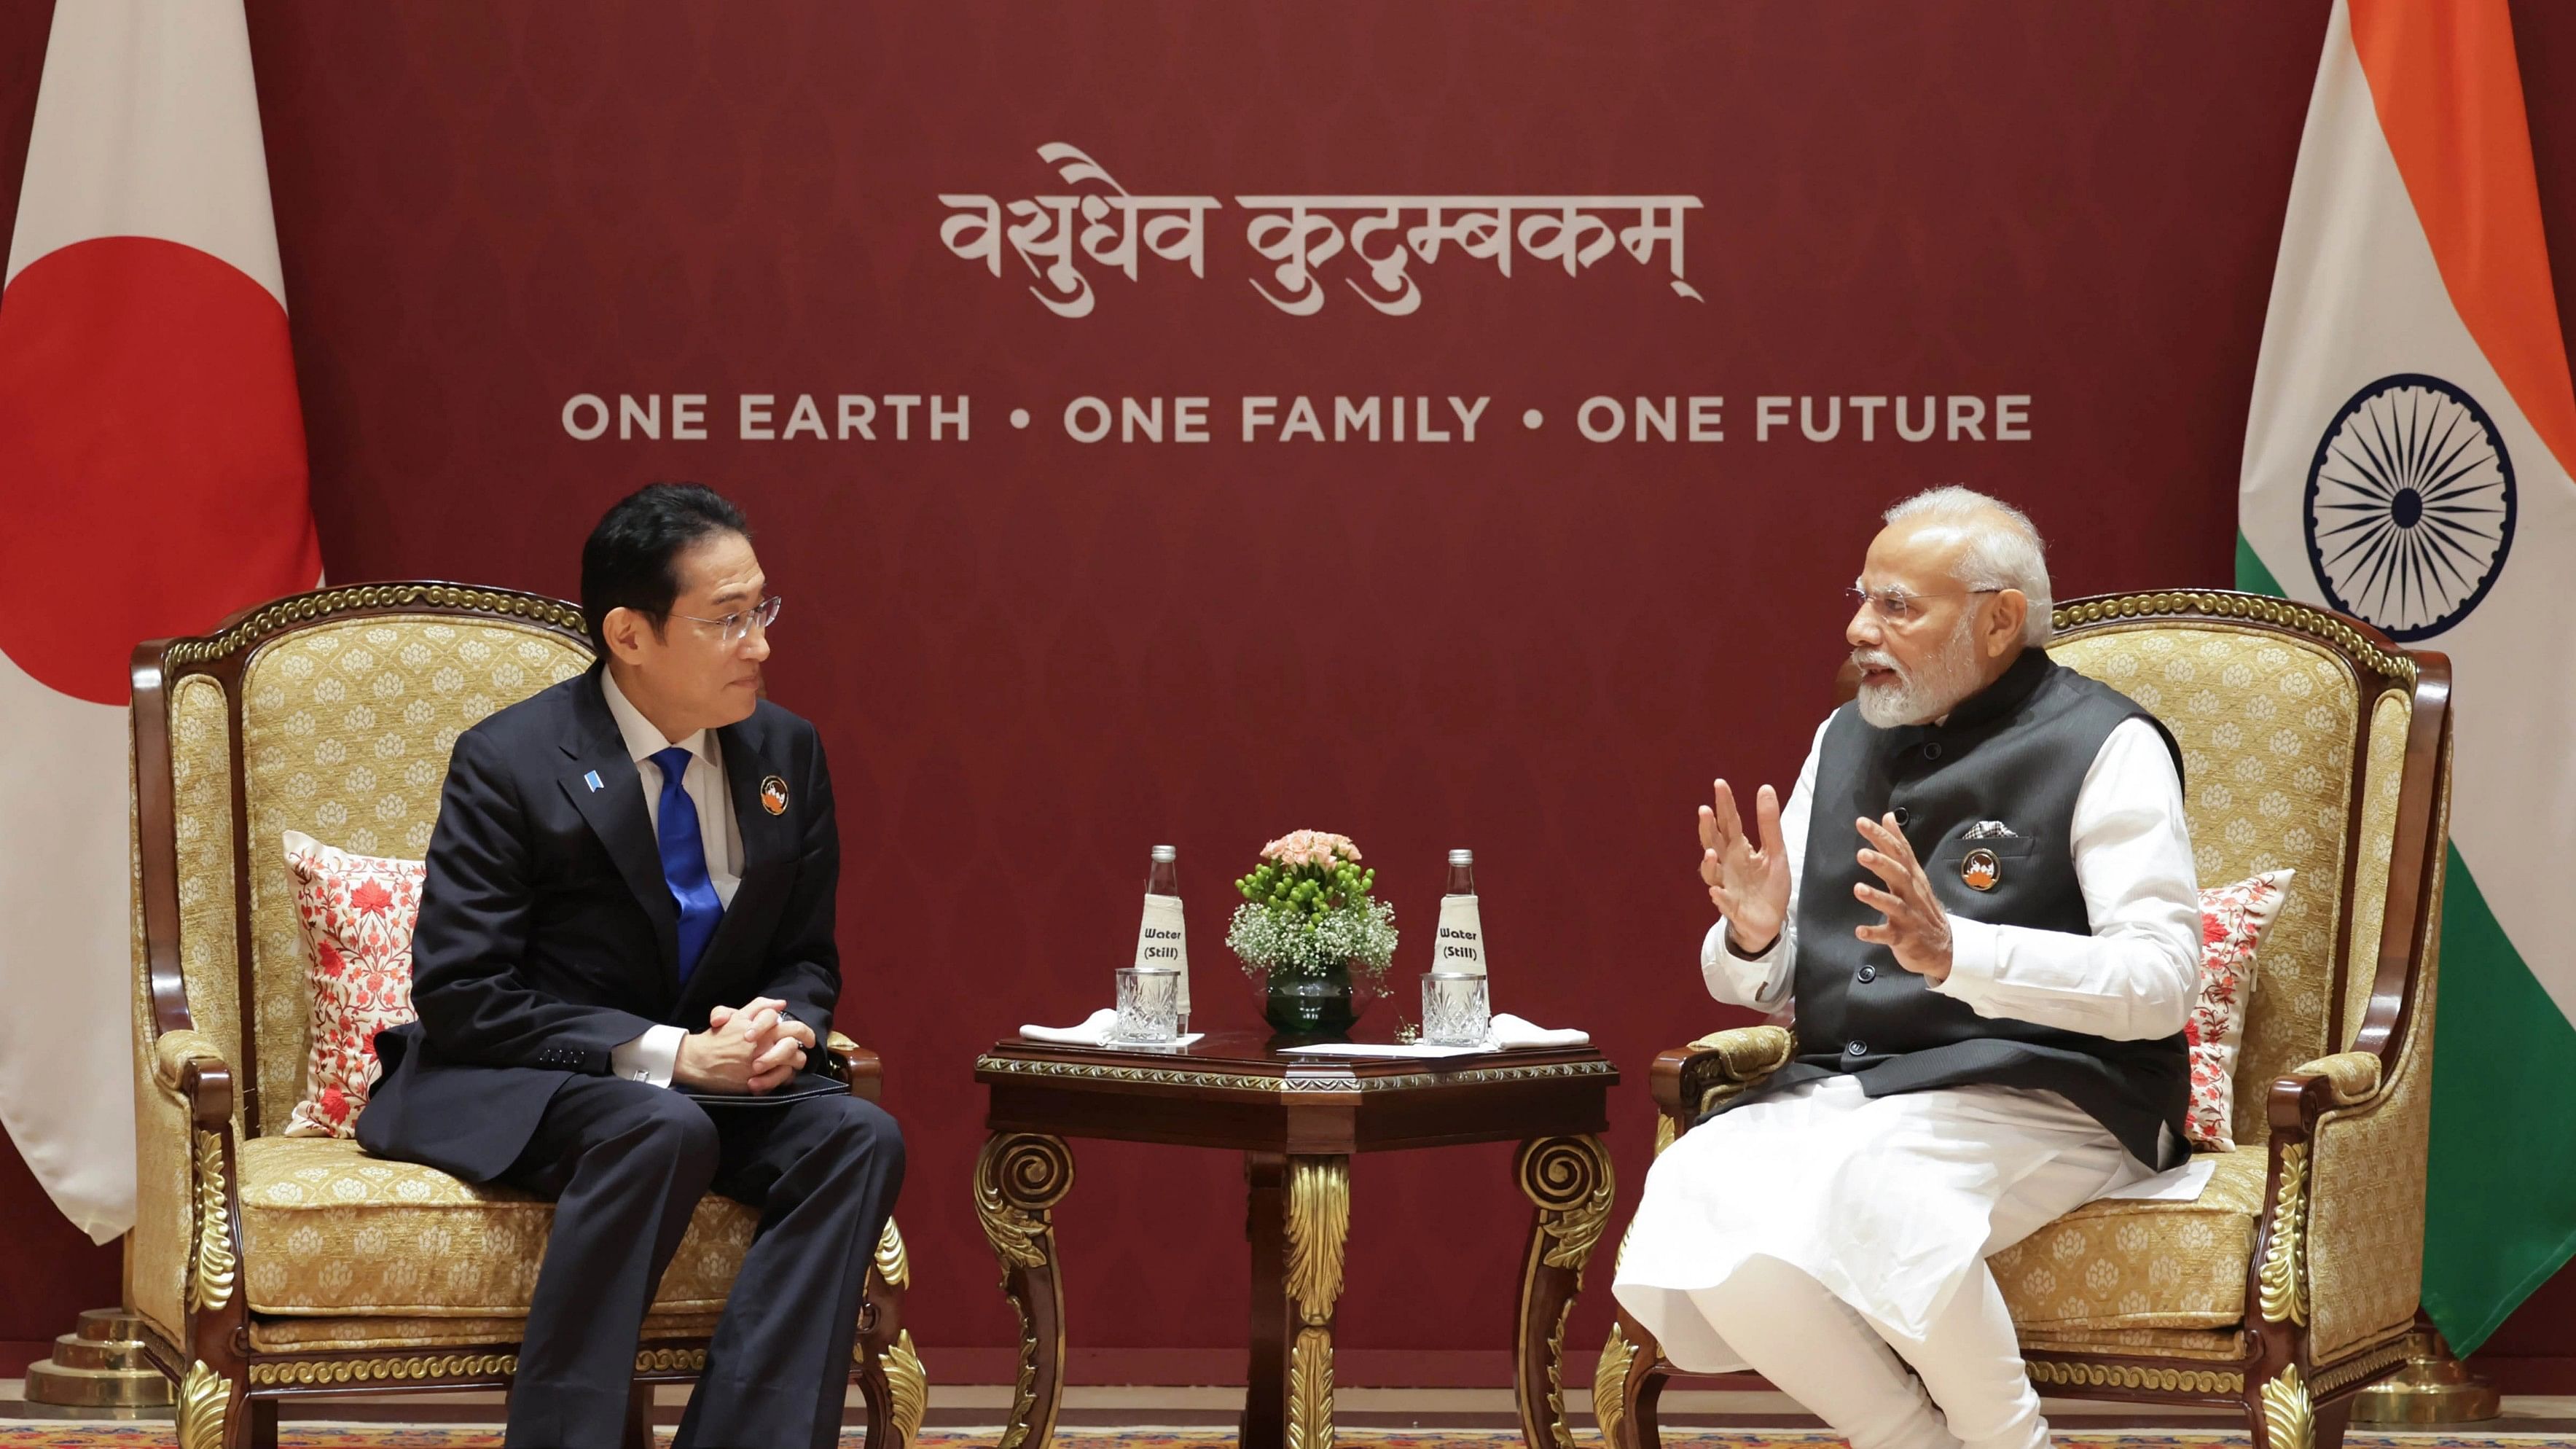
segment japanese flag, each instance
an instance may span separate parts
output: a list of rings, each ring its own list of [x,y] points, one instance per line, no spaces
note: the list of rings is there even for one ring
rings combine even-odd
[[[69,0],[55,7],[0,306],[0,478],[7,479],[0,542],[0,740],[0,1123],[65,1216],[102,1242],[130,1227],[134,1212],[127,804],[129,655],[138,640],[208,630],[234,609],[315,585],[321,572],[245,14],[234,0]]]

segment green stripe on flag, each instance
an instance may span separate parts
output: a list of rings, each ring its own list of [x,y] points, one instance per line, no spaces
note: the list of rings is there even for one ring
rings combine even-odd
[[[2236,588],[2241,591],[2281,597],[2287,596],[2258,556],[2243,533],[2236,533],[2235,566]]]
[[[2542,987],[2492,914],[2456,847],[2449,854],[2443,912],[2423,1304],[2459,1356],[2471,1353],[2576,1252],[2576,1154],[2557,1149],[2576,1114],[2576,1028]]]
[[[2492,913],[2455,845],[2449,850],[2443,922],[2422,1302],[2457,1355],[2466,1356],[2483,1344],[2519,1304],[2576,1255],[2576,1154],[2533,1149],[2576,1117],[2576,1029],[2538,981]],[[2236,538],[2237,588],[2278,597],[2287,596],[2240,530]]]

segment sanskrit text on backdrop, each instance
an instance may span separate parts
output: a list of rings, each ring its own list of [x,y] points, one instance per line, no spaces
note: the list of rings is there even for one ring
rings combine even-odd
[[[1576,276],[1617,248],[1650,267],[1659,248],[1667,252],[1672,292],[1696,302],[1704,299],[1684,278],[1684,214],[1702,208],[1701,198],[1685,195],[1253,195],[1233,198],[1250,213],[1246,241],[1270,265],[1268,286],[1257,274],[1250,283],[1270,304],[1291,315],[1313,315],[1327,299],[1322,269],[1347,250],[1366,276],[1341,278],[1361,298],[1386,316],[1410,315],[1423,303],[1410,266],[1436,264],[1445,245],[1510,277],[1515,254]],[[1029,292],[1060,317],[1087,317],[1098,300],[1080,259],[1138,280],[1142,255],[1187,266],[1193,277],[1205,278],[1207,214],[1224,208],[1216,196],[1133,195],[1082,150],[1058,141],[1037,148],[1069,186],[1102,189],[1000,202],[988,195],[940,194],[939,201],[953,210],[941,225],[940,238],[952,253],[1002,276],[1005,241],[1038,282]],[[1634,224],[1613,228],[1617,218],[1634,213]]]

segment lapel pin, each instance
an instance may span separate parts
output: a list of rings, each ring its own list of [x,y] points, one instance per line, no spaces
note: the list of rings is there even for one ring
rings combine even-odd
[[[766,777],[761,781],[759,796],[761,803],[768,813],[774,816],[783,814],[789,803],[787,786],[782,777],[773,774]]]
[[[603,782],[596,769],[586,773],[584,777],[586,784],[591,792],[597,792],[604,788]]]
[[[1961,878],[1967,886],[1980,892],[1991,892],[2000,881],[2000,861],[1991,849],[1979,848],[1967,853],[1961,864]]]

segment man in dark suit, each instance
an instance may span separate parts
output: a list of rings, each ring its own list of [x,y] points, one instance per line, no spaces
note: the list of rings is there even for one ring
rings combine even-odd
[[[840,855],[829,774],[815,728],[759,696],[760,672],[777,612],[738,509],[703,486],[653,484],[613,506],[584,546],[581,600],[600,664],[494,715],[457,739],[431,844],[413,955],[417,1021],[378,1038],[384,1074],[356,1129],[367,1150],[555,1198],[557,1205],[510,1401],[507,1445],[612,1449],[620,1442],[642,1320],[699,1198],[711,1188],[763,1213],[679,1433],[681,1447],[836,1444],[864,1279],[903,1175],[903,1143],[889,1115],[811,1075],[841,987],[833,917]]]

